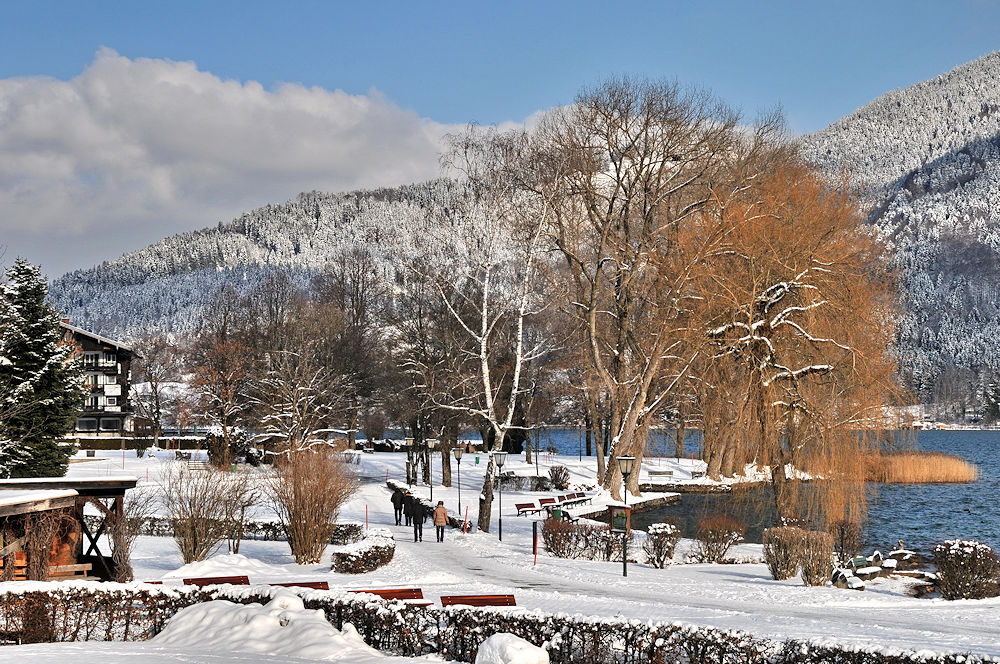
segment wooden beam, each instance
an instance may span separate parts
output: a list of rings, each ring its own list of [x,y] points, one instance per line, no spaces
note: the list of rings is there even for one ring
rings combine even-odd
[[[76,503],[76,496],[63,496],[65,497],[52,498],[37,500],[27,500],[21,503],[6,505],[0,505],[0,517],[14,516],[19,515],[54,510],[69,507],[73,507]]]
[[[8,544],[2,548],[0,548],[0,559],[15,553],[21,549],[24,543],[26,538],[22,537]]]

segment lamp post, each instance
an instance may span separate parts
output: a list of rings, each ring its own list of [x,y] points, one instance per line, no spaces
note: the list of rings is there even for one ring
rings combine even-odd
[[[461,459],[464,452],[464,446],[459,446],[454,448],[453,449],[453,454],[457,464],[457,477],[458,499],[458,508],[459,514],[461,517],[461,484],[460,475]]]
[[[626,507],[625,514],[625,526],[623,530],[623,544],[622,548],[623,558],[623,577],[627,577],[627,552],[628,530],[627,505],[627,490],[628,478],[632,471],[635,458],[630,456],[619,456],[617,459],[620,471],[623,477],[623,499]]]
[[[498,538],[502,543],[502,479],[498,483],[499,494],[498,513]],[[500,451],[492,452],[495,464],[498,468],[498,477],[501,473],[499,472],[503,467],[507,456],[507,452]]]

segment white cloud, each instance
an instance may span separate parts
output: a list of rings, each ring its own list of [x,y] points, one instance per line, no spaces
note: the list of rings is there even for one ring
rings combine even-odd
[[[311,188],[331,191],[414,182],[437,176],[443,134],[456,130],[400,108],[374,90],[364,96],[286,83],[270,91],[256,82],[225,81],[189,62],[126,58],[103,48],[89,67],[69,82],[43,77],[0,79],[0,245],[7,245],[7,263],[16,254],[41,263],[53,277],[67,268],[91,265],[175,232],[204,227],[268,202],[281,202]]]

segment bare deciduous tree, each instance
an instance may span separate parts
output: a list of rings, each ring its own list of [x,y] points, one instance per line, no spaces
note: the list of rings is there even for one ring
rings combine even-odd
[[[112,558],[114,565],[114,582],[128,582],[134,579],[131,557],[135,541],[141,532],[144,522],[155,513],[157,501],[156,495],[153,491],[143,488],[137,488],[127,493],[123,501],[122,514],[109,514],[110,524],[109,534],[111,542]]]

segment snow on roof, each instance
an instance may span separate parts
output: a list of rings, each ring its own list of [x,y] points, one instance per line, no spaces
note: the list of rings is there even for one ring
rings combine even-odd
[[[5,489],[0,488],[0,505],[5,507],[10,506],[25,505],[59,498],[74,497],[78,495],[77,491],[70,489],[25,489],[21,490]]]
[[[61,321],[60,326],[73,332],[93,338],[102,343],[117,347],[117,348],[128,351],[133,351],[133,347],[123,343],[97,334],[66,322]]]

